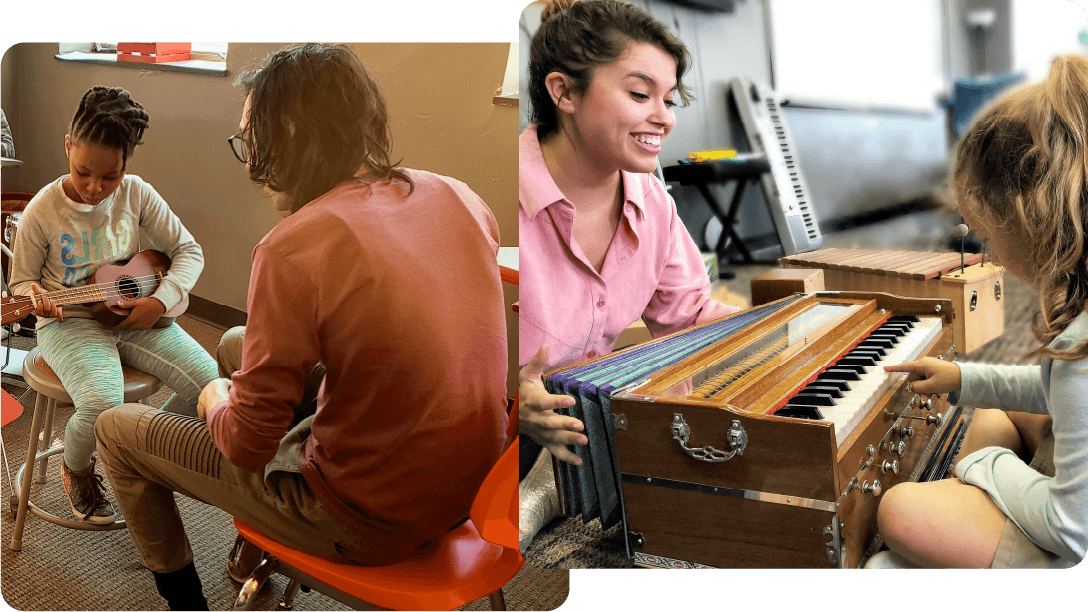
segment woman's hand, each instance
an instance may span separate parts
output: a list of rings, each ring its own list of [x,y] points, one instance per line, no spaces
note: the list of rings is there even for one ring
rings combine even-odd
[[[569,445],[586,445],[589,439],[580,433],[584,428],[582,422],[574,418],[557,414],[553,410],[572,407],[576,401],[568,395],[553,395],[548,393],[542,379],[543,371],[547,364],[549,355],[549,348],[546,344],[541,346],[537,353],[520,371],[519,390],[519,431],[548,449],[556,458],[578,466],[583,461],[565,447]]]
[[[115,305],[119,308],[130,311],[128,315],[115,329],[121,330],[146,330],[151,328],[166,311],[164,304],[156,298],[148,297],[128,301]]]
[[[925,395],[933,395],[947,393],[959,390],[962,383],[960,368],[953,362],[929,357],[893,366],[883,366],[886,372],[907,372],[911,374],[908,380],[908,390]]]
[[[37,317],[44,318],[56,318],[58,322],[63,321],[63,311],[61,306],[56,304],[49,297],[31,297],[35,307],[34,313]],[[46,293],[38,284],[34,283],[31,288],[35,296],[41,296]]]

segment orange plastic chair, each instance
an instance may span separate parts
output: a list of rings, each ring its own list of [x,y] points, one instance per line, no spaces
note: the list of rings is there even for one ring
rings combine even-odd
[[[242,587],[233,609],[249,609],[257,593],[273,572],[291,578],[279,609],[289,609],[300,586],[307,586],[356,609],[374,606],[399,610],[451,610],[488,595],[492,609],[506,610],[502,587],[519,572],[524,563],[518,547],[517,525],[518,515],[517,478],[519,445],[515,439],[492,468],[478,491],[470,513],[470,520],[431,543],[421,548],[408,558],[390,566],[368,567],[337,563],[318,558],[280,544],[239,520],[234,521],[240,535],[268,554]]]
[[[25,408],[16,400],[5,390],[0,389],[0,428],[5,427],[20,416]],[[0,455],[2,455],[8,478],[9,486],[11,490],[11,496],[9,499],[9,504],[10,514],[14,520],[18,503],[18,498],[14,491],[13,484],[2,436],[0,436]]]

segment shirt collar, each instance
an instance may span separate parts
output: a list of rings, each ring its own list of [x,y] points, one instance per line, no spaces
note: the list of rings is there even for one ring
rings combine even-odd
[[[543,158],[535,124],[525,129],[519,138],[519,203],[531,220],[540,212],[552,204],[566,199],[549,173]],[[643,175],[620,170],[626,202],[632,203],[644,214],[646,192],[648,188],[644,181],[638,179]]]

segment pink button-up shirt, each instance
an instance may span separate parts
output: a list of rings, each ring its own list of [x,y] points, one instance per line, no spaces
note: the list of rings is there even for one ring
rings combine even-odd
[[[544,162],[535,127],[531,126],[519,138],[519,252],[520,258],[519,363],[524,366],[545,342],[550,346],[548,369],[580,362],[611,351],[621,331],[641,317],[654,337],[728,315],[739,310],[709,298],[710,284],[699,251],[677,214],[674,202],[653,175],[622,172],[624,201],[620,225],[607,251],[600,274],[592,266],[572,235],[575,209],[555,184]]]

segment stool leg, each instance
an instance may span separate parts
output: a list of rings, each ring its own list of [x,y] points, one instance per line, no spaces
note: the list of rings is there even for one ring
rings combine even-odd
[[[47,398],[40,394],[36,398],[29,439],[26,463],[24,465],[23,476],[19,491],[19,505],[16,516],[16,521],[10,548],[14,551],[21,551],[21,539],[28,512],[30,487],[35,465],[34,461],[37,453],[38,441],[43,419],[43,413],[46,409]]]
[[[505,611],[507,608],[501,587],[499,590],[489,595],[489,602],[491,610],[498,610]]]
[[[277,606],[277,610],[281,610],[288,611],[293,610],[293,599],[297,594],[301,585],[301,583],[297,580],[291,580],[286,588],[281,602]]]
[[[39,452],[44,452],[50,448],[54,418],[57,402],[55,399],[49,398],[47,402],[47,408],[44,425],[42,429],[40,448]],[[40,484],[44,484],[47,480],[47,470],[48,458],[39,463],[37,467],[37,475],[34,482]]]

